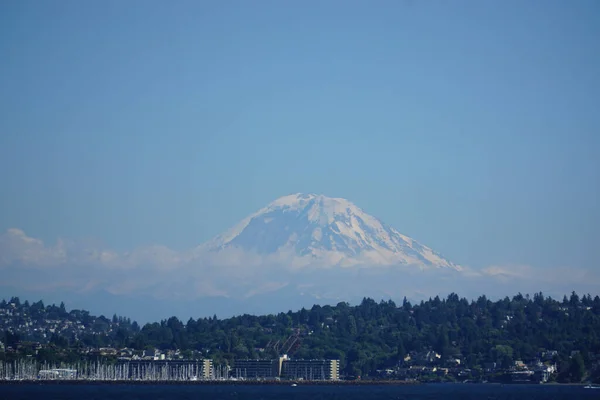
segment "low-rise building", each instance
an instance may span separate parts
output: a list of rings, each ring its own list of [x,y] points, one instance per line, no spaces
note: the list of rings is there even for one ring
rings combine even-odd
[[[142,380],[209,380],[214,378],[213,363],[211,359],[204,359],[199,361],[169,360],[124,360],[119,362],[119,371],[122,371],[123,379]]]
[[[301,380],[339,380],[339,368],[340,364],[339,360],[334,360],[314,359],[310,360],[296,359],[283,359],[281,367],[281,377],[286,379]]]
[[[239,379],[274,379],[279,377],[279,360],[249,359],[236,359],[232,369],[233,376]]]
[[[296,359],[288,359],[286,355],[275,360],[255,359],[245,359],[235,360],[232,370],[232,376],[239,379],[260,379],[269,380],[283,378],[281,379],[300,380],[338,380],[340,376],[339,372],[340,366],[339,360],[334,360],[314,359],[310,360]]]

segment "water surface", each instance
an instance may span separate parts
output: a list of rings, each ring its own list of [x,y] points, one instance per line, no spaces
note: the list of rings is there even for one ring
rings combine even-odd
[[[78,385],[55,385],[32,384],[28,385],[0,385],[0,399],[5,400],[71,400],[118,400],[122,399],[133,400],[151,399],[164,400],[318,400],[332,399],[347,400],[434,400],[438,399],[451,400],[514,400],[520,399],[535,400],[577,400],[600,399],[600,390],[585,389],[581,386],[555,385],[436,384],[416,385],[348,386],[320,385],[302,386],[279,386],[259,385],[255,386],[233,385]]]

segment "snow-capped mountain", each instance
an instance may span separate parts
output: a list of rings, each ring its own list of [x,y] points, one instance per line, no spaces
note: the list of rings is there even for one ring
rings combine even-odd
[[[324,267],[331,266],[339,266],[414,265],[422,268],[433,267],[449,268],[459,270],[459,266],[453,263],[431,249],[400,233],[364,211],[346,199],[328,197],[321,195],[300,193],[281,197],[243,220],[228,231],[196,249],[197,253],[211,254],[232,252],[250,254],[263,260],[272,260],[295,267],[302,267],[312,265]]]
[[[530,292],[539,289],[540,282],[558,295],[577,285],[585,292],[593,292],[598,285],[589,274],[536,269],[522,266],[491,266],[484,269],[462,268],[375,218],[347,200],[312,194],[295,194],[279,198],[246,218],[227,232],[200,246],[185,251],[176,251],[160,245],[150,245],[122,252],[108,248],[99,241],[58,238],[55,243],[47,243],[14,227],[0,234],[0,297],[20,296],[24,298],[66,301],[82,309],[94,305],[99,314],[113,313],[116,307],[124,314],[150,321],[175,315],[186,318],[217,314],[221,317],[243,313],[264,314],[347,301],[355,304],[365,297],[399,301],[405,296],[412,301],[455,292],[474,298],[482,294],[498,296],[513,292]]]
[[[198,313],[263,313],[311,306],[316,303],[334,304],[340,301],[358,302],[365,296],[396,299],[400,296],[425,296],[463,286],[466,271],[432,250],[383,223],[347,200],[312,194],[295,194],[279,198],[246,218],[227,232],[196,248],[180,252],[158,245],[143,246],[124,253],[112,250],[95,241],[85,241],[60,238],[53,244],[28,236],[23,230],[11,229],[0,235],[0,293],[35,293],[42,289],[45,297],[51,292],[63,301],[68,294],[73,301],[87,301],[93,297],[101,304],[129,304],[150,315],[161,309],[165,316],[172,315],[172,307],[180,307]]]

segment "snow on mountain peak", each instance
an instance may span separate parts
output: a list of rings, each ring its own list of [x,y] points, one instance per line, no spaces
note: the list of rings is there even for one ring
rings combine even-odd
[[[362,212],[353,204],[347,200],[342,198],[332,198],[321,195],[299,193],[282,197],[269,204],[266,208],[270,211],[280,209],[284,212],[295,212],[299,210],[306,210],[308,221],[322,226],[333,223],[336,215]]]
[[[296,193],[279,198],[246,218],[227,232],[218,236],[201,248],[214,252],[221,252],[230,249],[239,249],[265,256],[287,255],[293,259],[287,261],[296,265],[346,266],[361,265],[413,265],[421,267],[446,267],[456,269],[461,269],[429,248],[387,226],[346,199],[329,197],[322,195]]]

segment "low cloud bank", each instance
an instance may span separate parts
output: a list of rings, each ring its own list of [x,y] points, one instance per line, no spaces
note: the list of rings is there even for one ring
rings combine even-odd
[[[482,294],[492,298],[539,292],[558,298],[571,292],[599,294],[600,275],[597,271],[565,267],[551,269],[522,265],[491,266],[481,269],[464,268],[459,271],[444,268],[422,269],[411,266],[402,266],[367,268],[359,266],[321,268],[317,265],[295,264],[290,254],[281,254],[265,258],[239,250],[216,253],[208,253],[196,250],[179,253],[162,246],[148,246],[126,253],[120,253],[61,238],[51,246],[16,229],[11,229],[0,236],[0,298],[25,293],[34,298],[54,298],[61,293],[76,302],[99,293],[109,296],[152,299],[163,304],[166,310],[172,304],[174,309],[185,309],[185,303],[190,306],[190,315],[199,315],[191,309],[207,299],[228,299],[235,302],[222,304],[224,308],[239,307],[240,312],[263,312],[273,306],[296,308],[311,303],[334,304],[340,301],[354,302],[366,297],[399,301],[405,296],[414,302],[438,295],[444,297],[453,292],[468,298],[475,298]]]

